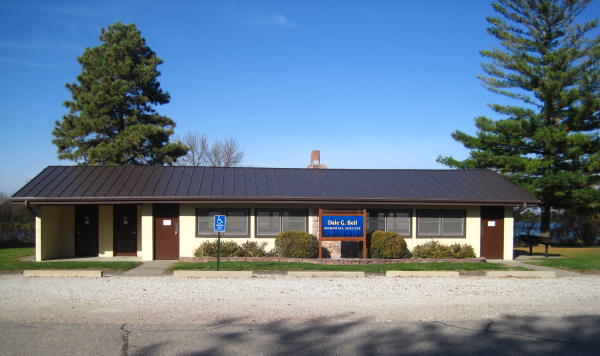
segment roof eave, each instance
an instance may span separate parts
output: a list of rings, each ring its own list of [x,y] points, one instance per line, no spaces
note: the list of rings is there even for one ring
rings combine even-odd
[[[9,200],[15,203],[26,203],[35,205],[54,204],[125,204],[174,203],[215,203],[232,204],[237,203],[276,204],[344,204],[403,205],[498,205],[507,206],[540,205],[541,201],[536,199],[514,200],[488,200],[466,199],[409,199],[387,198],[362,198],[350,197],[344,198],[322,197],[241,197],[195,197],[168,196],[164,197],[81,197],[73,198],[43,197],[13,197]]]

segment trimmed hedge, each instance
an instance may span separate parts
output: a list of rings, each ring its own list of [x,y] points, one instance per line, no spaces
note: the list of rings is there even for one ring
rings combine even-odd
[[[410,256],[410,252],[404,239],[394,232],[387,232],[378,230],[370,233],[370,254],[371,258],[379,258],[390,259],[405,258]]]
[[[473,247],[467,244],[459,244],[457,243],[449,245],[445,245],[433,240],[423,244],[415,246],[412,252],[414,258],[475,258],[476,256]]]
[[[234,241],[221,241],[220,255],[223,257],[264,257],[270,254],[264,250],[267,244],[265,241],[259,245],[256,241],[247,241],[240,246]],[[217,240],[212,241],[204,241],[198,248],[194,250],[194,257],[217,257]]]
[[[315,258],[318,254],[318,242],[315,236],[305,232],[297,231],[284,231],[277,235],[275,239],[275,250],[274,248],[275,255],[282,257],[305,258]]]

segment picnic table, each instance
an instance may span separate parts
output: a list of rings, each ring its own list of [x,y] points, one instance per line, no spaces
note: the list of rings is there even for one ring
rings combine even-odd
[[[549,247],[552,243],[556,243],[556,239],[544,237],[537,235],[520,235],[519,238],[522,241],[529,243],[529,256],[533,255],[532,249],[534,245],[543,244],[545,248],[544,249],[544,256],[548,258],[548,251]]]

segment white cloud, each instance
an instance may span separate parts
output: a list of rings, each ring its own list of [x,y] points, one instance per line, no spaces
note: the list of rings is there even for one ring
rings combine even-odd
[[[292,28],[296,26],[296,25],[288,20],[284,15],[280,14],[276,14],[268,18],[264,21],[264,24],[270,26],[285,27]]]

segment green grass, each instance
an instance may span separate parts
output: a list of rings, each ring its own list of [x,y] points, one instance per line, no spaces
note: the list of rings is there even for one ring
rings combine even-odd
[[[502,264],[482,262],[440,262],[381,264],[355,265],[332,265],[292,262],[258,262],[236,261],[223,261],[220,265],[221,270],[240,271],[238,270],[261,271],[298,271],[307,270],[330,271],[347,271],[384,272],[390,270],[402,270],[413,271],[434,270],[467,271],[504,270],[508,268]],[[178,262],[169,269],[173,270],[216,270],[216,262]]]
[[[80,261],[66,261],[46,262],[20,261],[19,258],[32,255],[35,253],[34,248],[24,247],[18,248],[0,248],[0,270],[14,270],[37,269],[91,269],[114,270],[128,270],[139,265],[139,262],[126,262],[122,261],[108,262],[96,262],[92,261],[88,262]]]
[[[600,271],[600,247],[550,247],[549,251],[551,255],[558,255],[563,257],[555,258],[540,258],[528,263],[538,265],[555,268],[585,272],[596,272]],[[534,247],[534,253],[536,253],[536,247]]]
[[[528,262],[531,264],[562,269],[579,271],[584,272],[593,272],[600,271],[600,258],[596,257],[590,257],[586,258],[567,258],[545,259],[541,259],[534,262]]]

